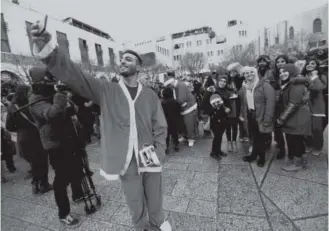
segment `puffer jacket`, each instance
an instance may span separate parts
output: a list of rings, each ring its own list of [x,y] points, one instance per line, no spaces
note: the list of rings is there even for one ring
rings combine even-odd
[[[40,95],[32,93],[28,101],[32,102],[39,101],[31,106],[30,109],[31,114],[36,124],[39,129],[40,136],[44,149],[48,150],[59,147],[65,143],[69,143],[71,145],[77,145],[77,136],[71,116],[76,114],[74,107],[67,107],[68,103],[67,96],[63,93],[57,92],[52,99],[49,100]]]
[[[289,103],[296,105],[294,112],[287,118],[283,125],[281,129],[283,133],[299,135],[303,135],[307,136],[312,134],[311,125],[311,113],[309,103],[309,95],[307,86],[309,82],[305,77],[301,77],[294,78],[287,84],[281,89],[279,102],[280,104],[280,115],[284,112],[286,108]]]

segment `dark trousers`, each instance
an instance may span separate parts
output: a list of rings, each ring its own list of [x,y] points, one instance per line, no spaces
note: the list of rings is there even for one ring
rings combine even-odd
[[[288,158],[291,160],[295,159],[293,158],[296,157],[301,158],[303,153],[305,153],[304,137],[305,136],[301,135],[285,134],[287,143],[288,151]]]
[[[323,131],[325,130],[328,124],[328,95],[326,95],[324,96],[325,106],[325,115],[326,115],[324,119],[323,120]]]
[[[318,117],[312,116],[312,136],[308,136],[306,139],[306,144],[308,147],[312,147],[314,150],[318,151],[322,150],[324,141],[323,132],[323,117]]]
[[[238,124],[238,118],[228,118],[227,123],[226,133],[227,139],[230,143],[230,141],[235,141],[237,140]]]
[[[48,183],[48,172],[49,168],[48,161],[48,153],[44,151],[39,151],[41,152],[36,152],[33,156],[31,161],[32,171],[32,182],[38,184],[39,184],[42,186],[46,186]]]
[[[242,138],[249,136],[247,134],[247,133],[244,122],[243,122],[239,120],[238,121],[239,133],[239,137]]]
[[[280,153],[285,153],[285,141],[284,136],[280,128],[276,127],[275,126],[274,133],[275,141],[276,141],[279,147],[280,151]]]
[[[212,144],[212,152],[216,153],[220,153],[222,152],[221,150],[222,138],[226,128],[227,128],[227,120],[223,120],[219,122],[215,121],[216,120],[211,120],[210,123],[210,127],[214,135],[213,141]]]
[[[82,172],[81,157],[74,155],[74,149],[68,146],[64,146],[59,148],[49,150],[49,156],[50,162],[55,172],[55,177],[53,185],[55,200],[59,210],[59,218],[65,218],[70,212],[70,204],[67,191],[67,186],[71,183],[72,193],[72,198],[80,198],[83,194],[81,186],[81,181],[83,174]]]
[[[256,160],[257,156],[259,156],[259,160],[265,162],[265,154],[267,146],[267,143],[271,136],[271,133],[261,133],[259,130],[258,122],[256,121],[254,112],[248,112],[248,124],[249,130],[253,139],[253,149],[251,154]]]
[[[179,143],[178,138],[178,126],[175,124],[170,124],[170,125],[168,124],[167,130],[167,134],[166,141],[167,149],[169,148],[170,138],[172,138],[174,144],[176,147]]]

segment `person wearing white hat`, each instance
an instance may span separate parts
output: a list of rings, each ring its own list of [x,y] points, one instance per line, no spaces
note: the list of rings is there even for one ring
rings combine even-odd
[[[187,137],[188,141],[188,145],[192,148],[195,142],[196,133],[197,113],[197,105],[195,97],[193,95],[186,84],[185,83],[175,79],[175,75],[174,72],[168,72],[168,76],[169,78],[168,80],[164,82],[164,86],[170,86],[174,88],[174,96],[181,106],[181,114],[183,118],[184,123],[186,132],[185,137],[180,138],[181,143],[182,142],[186,140]]]

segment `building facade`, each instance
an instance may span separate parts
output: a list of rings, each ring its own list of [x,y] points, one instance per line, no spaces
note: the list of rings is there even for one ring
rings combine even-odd
[[[74,61],[80,63],[88,63],[97,66],[105,66],[110,65],[117,61],[119,45],[106,33],[85,23],[73,18],[69,18],[62,20],[57,20],[49,16],[48,17],[47,30],[51,33],[52,37],[56,40],[60,48],[64,50],[70,57]],[[31,25],[38,20],[44,20],[45,14],[35,11],[26,5],[22,5],[18,3],[13,3],[16,1],[1,0],[1,25],[1,43],[2,63],[12,59],[5,58],[14,55],[25,57],[32,57],[32,42],[30,32]],[[2,69],[2,72],[7,71]],[[9,66],[7,64],[3,66]]]

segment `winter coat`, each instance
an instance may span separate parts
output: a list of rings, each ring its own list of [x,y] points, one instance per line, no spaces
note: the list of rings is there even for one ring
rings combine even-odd
[[[283,133],[299,135],[303,135],[307,136],[312,134],[311,125],[311,114],[310,107],[308,101],[308,90],[306,86],[307,80],[304,78],[298,78],[298,77],[291,80],[288,84],[284,86],[280,93],[280,100],[279,98],[280,106],[280,115],[284,111],[289,102],[299,106],[294,113],[288,117],[281,129]]]
[[[274,126],[275,116],[274,111],[275,113],[275,91],[271,84],[269,80],[265,78],[261,78],[255,87],[254,92],[254,99],[256,118],[259,128],[260,133],[269,133],[273,132]],[[248,107],[246,95],[246,89],[244,85],[241,89],[241,104],[240,115],[246,122],[248,117],[247,115],[248,111]]]
[[[326,87],[327,83],[327,79],[325,75],[321,75],[323,76],[318,76],[313,79],[309,77],[310,86],[309,84],[310,96],[310,106],[312,115],[318,117],[325,117],[325,103],[323,93],[323,91]]]
[[[39,129],[40,136],[44,149],[47,150],[60,147],[64,142],[73,145],[77,142],[75,130],[71,117],[77,113],[73,107],[67,107],[67,96],[62,93],[56,93],[53,98],[53,100],[44,99],[42,95],[32,93],[28,101],[33,102],[42,99],[42,100],[34,104],[30,107],[30,111],[33,118],[36,124]]]
[[[41,141],[39,132],[28,109],[29,108],[24,109],[20,112],[16,112],[17,108],[11,103],[8,108],[8,112],[6,120],[6,127],[8,131],[17,133],[17,142],[21,155],[29,161],[30,161],[34,153],[39,153],[44,151]],[[25,119],[22,114],[23,114],[27,117]]]
[[[223,101],[223,106],[227,107],[227,108],[231,109],[231,107],[229,99],[229,92],[225,89],[220,89],[218,87],[214,93],[207,91],[204,96],[203,100],[201,104],[201,107],[207,115],[209,115],[211,119],[223,119],[228,117],[226,112],[223,115],[222,110],[221,110],[216,112],[216,110],[212,107],[210,103],[210,99],[213,94],[217,94],[220,95]],[[223,107],[221,107],[221,109],[225,108]]]

